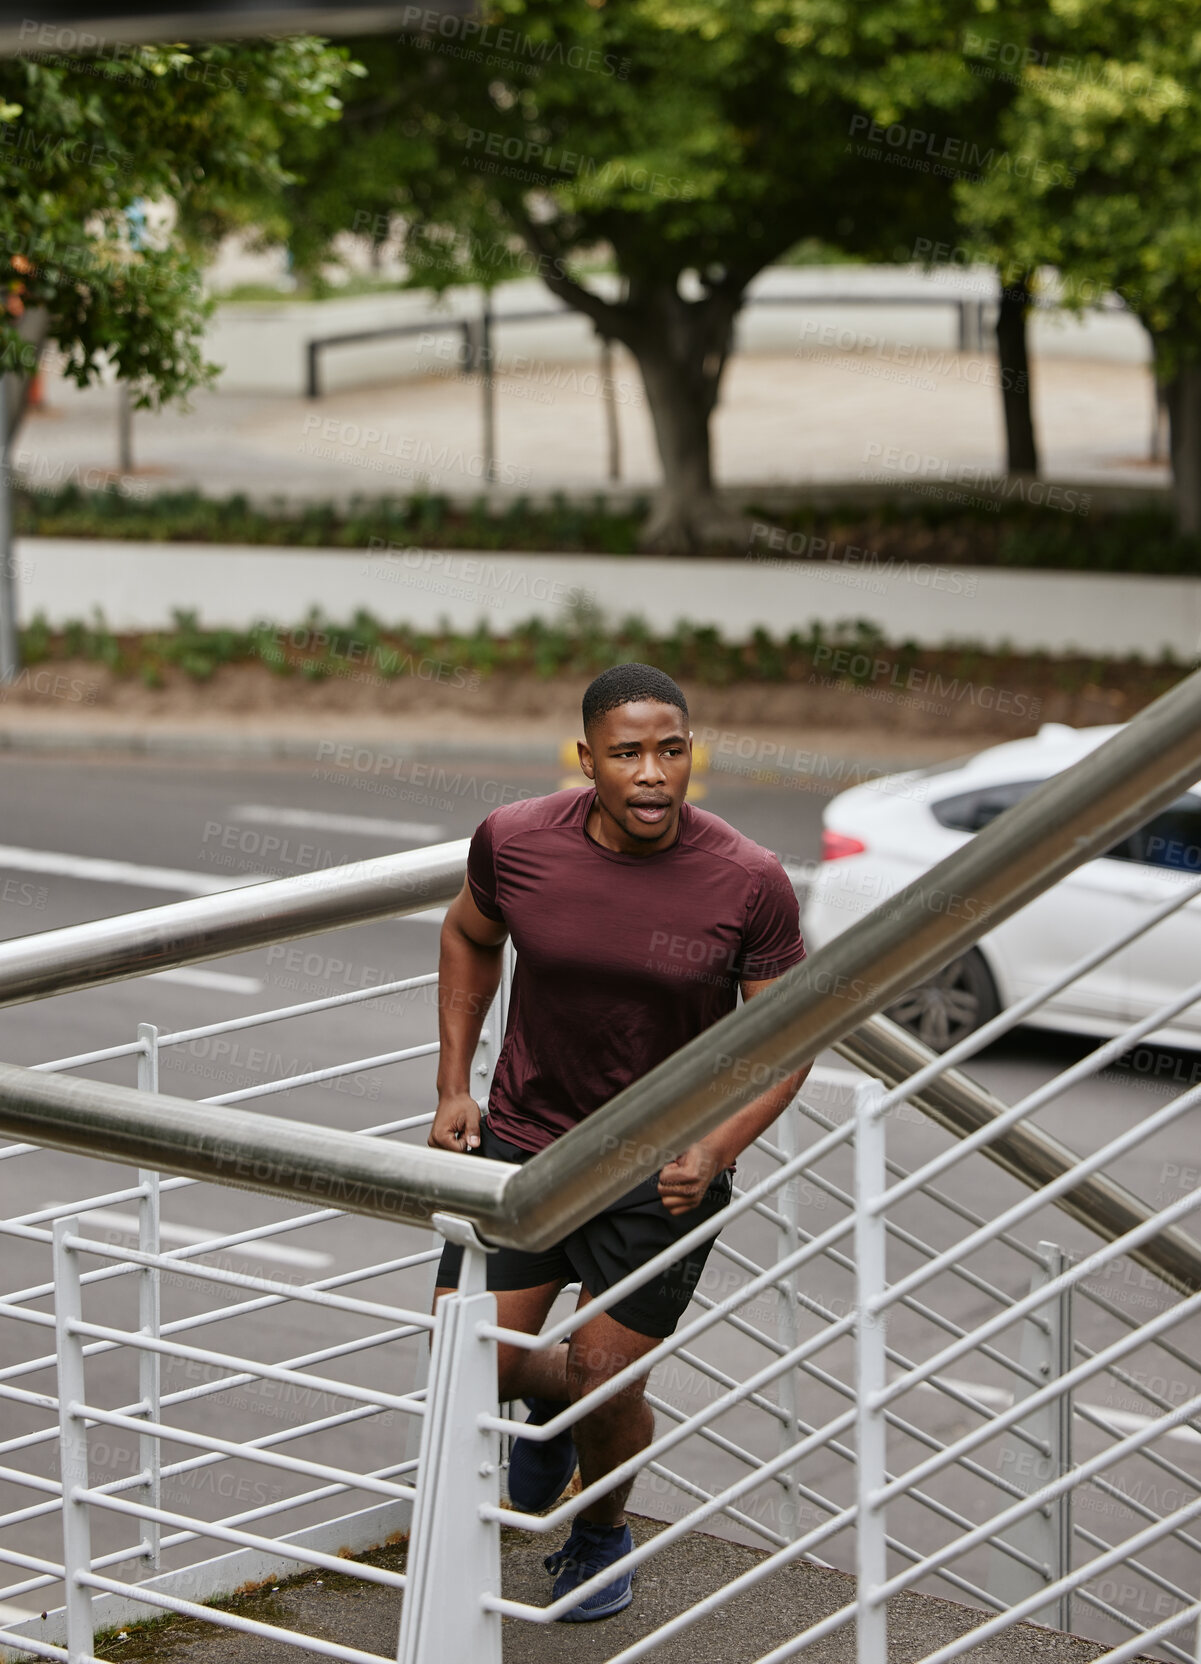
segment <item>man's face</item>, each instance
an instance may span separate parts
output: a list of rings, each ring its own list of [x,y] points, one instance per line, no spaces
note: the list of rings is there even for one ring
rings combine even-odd
[[[677,834],[680,812],[691,774],[692,738],[681,712],[673,706],[649,700],[621,705],[597,720],[587,740],[577,743],[582,770],[595,784],[601,819],[599,840],[625,853],[650,854],[673,843]]]

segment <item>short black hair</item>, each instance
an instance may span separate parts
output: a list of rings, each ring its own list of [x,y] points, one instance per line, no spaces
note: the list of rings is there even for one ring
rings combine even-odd
[[[681,714],[686,728],[689,720],[685,696],[675,681],[663,671],[653,666],[636,662],[618,664],[605,670],[592,681],[583,696],[582,711],[584,729],[586,736],[601,718],[613,710],[629,703],[651,700],[676,708]]]

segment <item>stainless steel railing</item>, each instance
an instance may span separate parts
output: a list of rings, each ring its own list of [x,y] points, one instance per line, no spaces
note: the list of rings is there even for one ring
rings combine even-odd
[[[23,937],[0,944],[0,1007],[70,992],[385,917],[405,916],[451,900],[462,886],[469,841],[461,840],[287,878],[251,883],[211,895]]]
[[[756,999],[727,1016],[520,1169],[490,1172],[489,1164],[435,1151],[397,1150],[383,1166],[378,1145],[359,1151],[353,1135],[275,1121],[260,1126],[210,1107],[82,1081],[53,1080],[7,1065],[0,1072],[0,1129],[51,1146],[307,1199],[319,1183],[335,1182],[347,1211],[423,1220],[439,1210],[462,1213],[492,1241],[537,1249],[556,1240],[824,1047],[839,1044],[890,1002],[1083,862],[1102,853],[1201,774],[1201,673],[1197,671],[1094,752],[1058,775]],[[453,896],[462,881],[467,845],[461,841],[24,938],[0,947],[0,1003],[16,1003],[381,916],[416,911]],[[1065,1153],[1028,1131],[989,1146],[1026,1182],[1065,1168]],[[1068,1208],[1104,1235],[1121,1234],[1138,1202],[1094,1181]],[[1164,1243],[1155,1259],[1175,1287],[1201,1287],[1201,1250],[1183,1238]],[[943,1123],[962,1133],[992,1107],[975,1084],[951,1079],[935,1095],[959,1106]],[[870,1028],[878,1063],[890,1049],[885,1030]]]

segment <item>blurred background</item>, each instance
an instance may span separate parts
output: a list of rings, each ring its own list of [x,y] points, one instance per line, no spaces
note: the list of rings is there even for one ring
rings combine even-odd
[[[270,727],[342,712],[341,733],[420,719],[434,739],[461,724],[526,724],[531,745],[558,741],[588,674],[622,658],[652,656],[699,690],[716,725],[823,735],[820,750],[929,760],[965,734],[1022,737],[1046,721],[1118,721],[1178,676],[1197,653],[1201,454],[1195,99],[1181,72],[1190,23],[1117,3],[1084,20],[1047,4],[1000,17],[978,0],[943,0],[912,11],[881,5],[672,6],[616,0],[513,0],[484,10],[408,7],[195,14],[214,36],[260,26],[272,38],[148,44],[154,30],[53,13],[7,25],[0,65],[6,490],[0,588],[0,721],[11,745],[32,729],[223,730],[235,709]],[[460,672],[411,674],[425,659]]]

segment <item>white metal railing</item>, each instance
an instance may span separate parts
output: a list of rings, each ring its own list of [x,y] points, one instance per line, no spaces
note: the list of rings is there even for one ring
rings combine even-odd
[[[404,1574],[346,1560],[337,1551],[379,1543],[409,1522],[420,1418],[425,1414],[424,1361],[433,1324],[429,1297],[438,1249],[427,1244],[325,1277],[286,1280],[249,1271],[245,1260],[259,1256],[305,1266],[329,1260],[326,1253],[280,1248],[280,1240],[345,1218],[334,1208],[317,1208],[221,1234],[192,1229],[184,1246],[163,1247],[161,1215],[170,1193],[196,1187],[196,1180],[141,1171],[135,1184],[6,1218],[0,1233],[50,1259],[50,1274],[6,1295],[0,1305],[9,1338],[4,1352],[31,1351],[0,1369],[0,1402],[42,1415],[42,1426],[0,1439],[0,1480],[26,1499],[0,1516],[0,1562],[24,1574],[0,1591],[0,1608],[58,1591],[63,1609],[49,1620],[0,1624],[0,1640],[38,1657],[90,1656],[93,1625],[121,1624],[155,1609],[203,1613],[213,1622],[279,1636],[279,1632],[196,1604],[248,1581],[246,1571],[322,1568],[401,1590]],[[140,1024],[136,1040],[39,1066],[52,1073],[135,1057],[142,1090],[157,1091],[159,1056],[165,1049],[357,1002],[412,994],[437,982],[434,973],[166,1035]],[[213,1430],[212,1409],[266,1384],[287,1389],[302,1411],[294,1423],[253,1438],[229,1440]],[[432,1055],[436,1039],[229,1092],[207,1101],[232,1104]],[[297,1309],[352,1328],[347,1336],[268,1363],[270,1316],[295,1324]],[[393,1461],[354,1468],[338,1451],[357,1430],[393,1425]],[[115,1353],[136,1356],[136,1397],[103,1406],[92,1382]],[[326,1371],[356,1367],[381,1348],[393,1380],[408,1372],[415,1385],[402,1393]],[[4,1175],[19,1175],[24,1196],[37,1195],[39,1146],[17,1143],[0,1149]],[[252,1350],[195,1344],[194,1332],[250,1319],[263,1328]],[[99,1322],[85,1314],[84,1297],[120,1298],[133,1280],[137,1320]],[[211,1518],[199,1507],[164,1506],[164,1494],[182,1490],[217,1505],[227,1496],[257,1504]],[[117,1231],[136,1226],[136,1249],[86,1226],[88,1214],[104,1220],[120,1205],[136,1207],[136,1217],[117,1216]],[[429,1124],[428,1111],[364,1129],[381,1140]],[[161,1371],[172,1361],[202,1372],[201,1383],[166,1391]],[[30,1536],[49,1525],[63,1540],[60,1554],[29,1553]],[[296,1636],[310,1649],[348,1660],[373,1656],[353,1647]],[[333,1456],[294,1455],[287,1447],[313,1441],[335,1443]],[[386,1298],[370,1299],[342,1292],[362,1283],[384,1287]],[[123,1564],[144,1579],[137,1588],[110,1575]],[[268,1498],[249,1464],[279,1481]],[[161,1452],[168,1441],[193,1452],[169,1462]],[[189,1311],[164,1317],[162,1306],[172,1297]],[[485,1030],[478,1066],[486,1071],[491,1031]],[[100,1521],[101,1553],[91,1553],[93,1521]],[[119,1478],[103,1480],[95,1469],[125,1467]],[[238,1551],[209,1559],[206,1543]],[[49,1371],[57,1371],[57,1393],[45,1391]],[[93,1590],[109,1596],[93,1610]],[[99,1448],[90,1428],[108,1435]],[[53,1295],[54,1315],[39,1309]]]
[[[970,1206],[988,1140],[1084,1082],[1155,1025],[1144,1020],[1030,1094],[983,1134],[952,1141],[908,1102],[984,1042],[977,1036],[891,1091],[857,1071],[820,1069],[776,1127],[743,1158],[731,1209],[695,1235],[722,1232],[681,1329],[627,1374],[649,1373],[657,1438],[637,1460],[633,1509],[670,1523],[633,1551],[642,1575],[685,1534],[701,1528],[763,1549],[755,1565],[614,1656],[626,1664],[764,1579],[810,1561],[858,1569],[858,1591],[836,1612],[763,1656],[781,1660],[852,1620],[867,1658],[883,1659],[884,1594],[940,1591],[981,1609],[982,1624],[930,1658],[948,1659],[1025,1616],[1110,1642],[1112,1661],[1149,1650],[1186,1661],[1201,1588],[1201,1356],[1197,1293],[1181,1296],[1141,1271],[1136,1310],[1104,1279],[1144,1240],[1193,1213],[1201,1193],[1187,1192],[1119,1242],[1087,1253],[1088,1238],[1047,1204],[1139,1143],[1187,1123],[1201,1090],[1183,1092],[1081,1160],[1055,1185],[985,1211]],[[0,1561],[14,1569],[0,1605],[44,1601],[51,1616],[3,1624],[10,1657],[91,1658],[94,1631],[172,1611],[346,1660],[380,1656],[202,1604],[256,1578],[335,1569],[403,1595],[402,1659],[499,1658],[499,1617],[546,1625],[561,1611],[500,1595],[498,1524],[552,1539],[589,1500],[580,1494],[535,1518],[500,1508],[501,1442],[525,1428],[495,1406],[495,1345],[554,1346],[584,1320],[567,1311],[538,1338],[498,1330],[469,1232],[461,1293],[430,1318],[431,1245],[292,1281],[249,1269],[244,1254],[326,1234],[345,1215],[320,1207],[166,1247],[161,1219],[196,1181],[142,1172],[134,1184],[16,1214],[0,1230],[42,1268],[0,1302],[9,1358],[0,1370],[0,1476],[13,1503],[0,1518]],[[54,1072],[133,1058],[149,1092],[164,1049],[360,1001],[418,994],[434,974],[165,1035],[143,1024],[134,1041],[42,1066]],[[436,1043],[421,1042],[220,1095],[230,1103],[430,1056]],[[268,1385],[300,1410],[256,1437],[222,1433]],[[405,1572],[340,1557],[412,1528]],[[38,1196],[44,1150],[32,1144],[0,1151],[27,1199]],[[430,1113],[415,1110],[366,1129],[379,1139],[420,1137]],[[137,1216],[137,1249],[87,1223],[123,1207]],[[624,1383],[620,1376],[530,1436],[548,1438]],[[590,1317],[656,1271],[654,1263],[589,1307]],[[503,987],[477,1065],[485,1074],[503,1010]],[[431,1391],[423,1379],[429,1333],[435,1332]],[[311,1333],[300,1351],[288,1342],[308,1314]],[[183,1366],[192,1378],[180,1387],[163,1374]]]
[[[21,1181],[17,1208],[0,1226],[19,1287],[0,1299],[0,1560],[14,1575],[0,1594],[0,1643],[13,1654],[90,1664],[104,1629],[165,1610],[346,1660],[382,1656],[205,1603],[262,1578],[345,1571],[397,1602],[403,1664],[499,1663],[502,1621],[547,1626],[590,1588],[549,1606],[501,1586],[500,1523],[544,1543],[602,1491],[634,1477],[633,1509],[665,1524],[640,1533],[629,1562],[642,1576],[698,1528],[759,1549],[700,1599],[671,1603],[672,1577],[659,1576],[655,1629],[616,1647],[609,1664],[641,1658],[769,1578],[803,1579],[814,1563],[854,1569],[841,1605],[807,1628],[784,1621],[757,1664],[775,1664],[854,1621],[861,1664],[884,1664],[889,1607],[942,1591],[984,1614],[965,1634],[928,1645],[926,1664],[957,1656],[1025,1619],[1069,1625],[1106,1645],[1109,1664],[1148,1650],[1186,1661],[1201,1610],[1198,1448],[1201,1441],[1201,1249],[1181,1227],[1201,1202],[1201,1189],[1144,1204],[1107,1170],[1163,1138],[1178,1155],[1201,1090],[1192,1087],[1076,1156],[1035,1121],[1201,993],[1201,983],[1009,1106],[954,1070],[1027,1014],[1019,1005],[939,1060],[868,1013],[1171,797],[1201,767],[1196,676],[746,1008],[727,1017],[520,1171],[423,1149],[434,1040],[415,1034],[354,1060],[302,1066],[198,1104],[156,1093],[162,1054],[303,1014],[317,1034],[323,1011],[362,1000],[415,998],[435,980],[429,975],[165,1036],[142,1024],[134,1040],[27,1071],[0,1064],[0,1117],[23,1141],[0,1151],[0,1174]],[[721,1233],[683,1325],[645,1358],[530,1433],[495,1403],[497,1344],[546,1349],[656,1273],[654,1261],[578,1314],[559,1308],[540,1337],[499,1329],[480,1237],[535,1244],[601,1205],[756,1093],[827,1042],[868,1070],[816,1069],[802,1095],[742,1159],[732,1207],[692,1236]],[[32,937],[0,948],[0,1001],[38,997],[339,924],[419,910],[458,889],[466,850],[459,844]],[[500,1508],[505,1440],[550,1437],[644,1374],[657,1416],[654,1442],[629,1465],[539,1517]],[[414,1089],[378,1126],[347,1133],[230,1107],[316,1084],[372,1080],[403,1063]],[[465,1248],[461,1286],[430,1316],[431,1223]],[[135,1180],[62,1201],[97,1182],[71,1166],[81,1154],[144,1162]],[[209,1204],[232,1193],[213,1184],[263,1190],[220,1229],[195,1225],[184,1190]],[[325,1161],[351,1189],[346,1212],[309,1203]],[[78,1078],[134,1059],[140,1092]],[[409,1531],[408,1557],[344,1558]],[[506,1019],[507,976],[484,1031],[494,1038]],[[485,1038],[475,1066],[484,1085],[495,1039]],[[1149,1279],[1129,1312],[1127,1272]],[[947,893],[977,902],[970,927]],[[11,1616],[33,1596],[46,1618]],[[253,1420],[279,1394],[267,1431]],[[132,1226],[138,1247],[111,1239]]]

